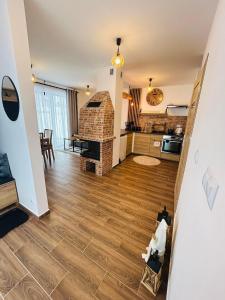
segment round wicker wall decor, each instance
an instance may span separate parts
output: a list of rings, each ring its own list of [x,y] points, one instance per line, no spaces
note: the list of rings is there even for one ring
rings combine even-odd
[[[156,106],[163,102],[163,95],[164,97],[162,90],[157,88],[154,88],[152,91],[147,94],[146,99],[147,103],[152,106]]]

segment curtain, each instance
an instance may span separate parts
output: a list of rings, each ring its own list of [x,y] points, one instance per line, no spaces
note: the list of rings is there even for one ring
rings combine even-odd
[[[139,126],[139,115],[140,109],[141,93],[141,89],[139,88],[135,89],[130,89],[130,95],[132,96],[132,100],[129,101],[128,114],[128,122],[134,122],[134,126]]]
[[[69,121],[69,135],[71,136],[78,133],[78,112],[77,95],[77,91],[73,90],[67,90],[68,111]]]
[[[45,85],[35,84],[35,95],[36,107],[38,123],[38,128],[39,132],[44,132],[44,129],[53,129],[53,146],[57,149],[63,148],[64,137],[68,137],[68,113],[67,96],[66,91],[61,89],[44,86]]]

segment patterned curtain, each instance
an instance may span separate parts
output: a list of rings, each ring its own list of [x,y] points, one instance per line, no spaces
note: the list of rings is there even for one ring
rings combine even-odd
[[[130,89],[130,95],[132,96],[132,100],[129,101],[128,114],[128,122],[134,122],[134,126],[139,126],[139,115],[140,109],[141,93],[141,89],[139,88],[135,89]]]

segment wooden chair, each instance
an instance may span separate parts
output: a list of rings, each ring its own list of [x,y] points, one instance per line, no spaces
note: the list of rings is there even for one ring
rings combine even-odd
[[[42,150],[42,154],[44,162],[45,167],[47,170],[47,163],[46,158],[47,154],[47,150],[41,149]]]
[[[48,155],[50,164],[51,164],[51,153],[54,160],[55,160],[54,152],[53,148],[52,141],[53,130],[49,129],[45,129],[44,132],[44,136],[43,140],[44,142],[42,148],[43,146],[43,150],[46,150]]]
[[[47,164],[46,157],[48,158],[47,150],[46,146],[44,142],[44,135],[43,133],[39,133],[40,138],[41,150],[44,162],[45,167],[47,170]]]

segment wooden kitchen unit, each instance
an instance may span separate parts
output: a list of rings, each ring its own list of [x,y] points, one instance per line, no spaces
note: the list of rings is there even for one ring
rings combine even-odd
[[[180,155],[173,154],[171,153],[161,152],[163,134],[154,134],[146,133],[137,132],[133,133],[128,133],[127,136],[127,152],[126,150],[127,155],[131,154],[131,153],[143,155],[147,155],[158,158],[173,161],[177,161],[177,163],[180,159]],[[132,150],[131,149],[131,144],[133,145]]]
[[[0,212],[7,207],[18,202],[18,199],[16,185],[14,180],[0,185]]]
[[[127,140],[126,155],[128,155],[132,153],[133,136],[133,133],[128,133],[127,136]]]

